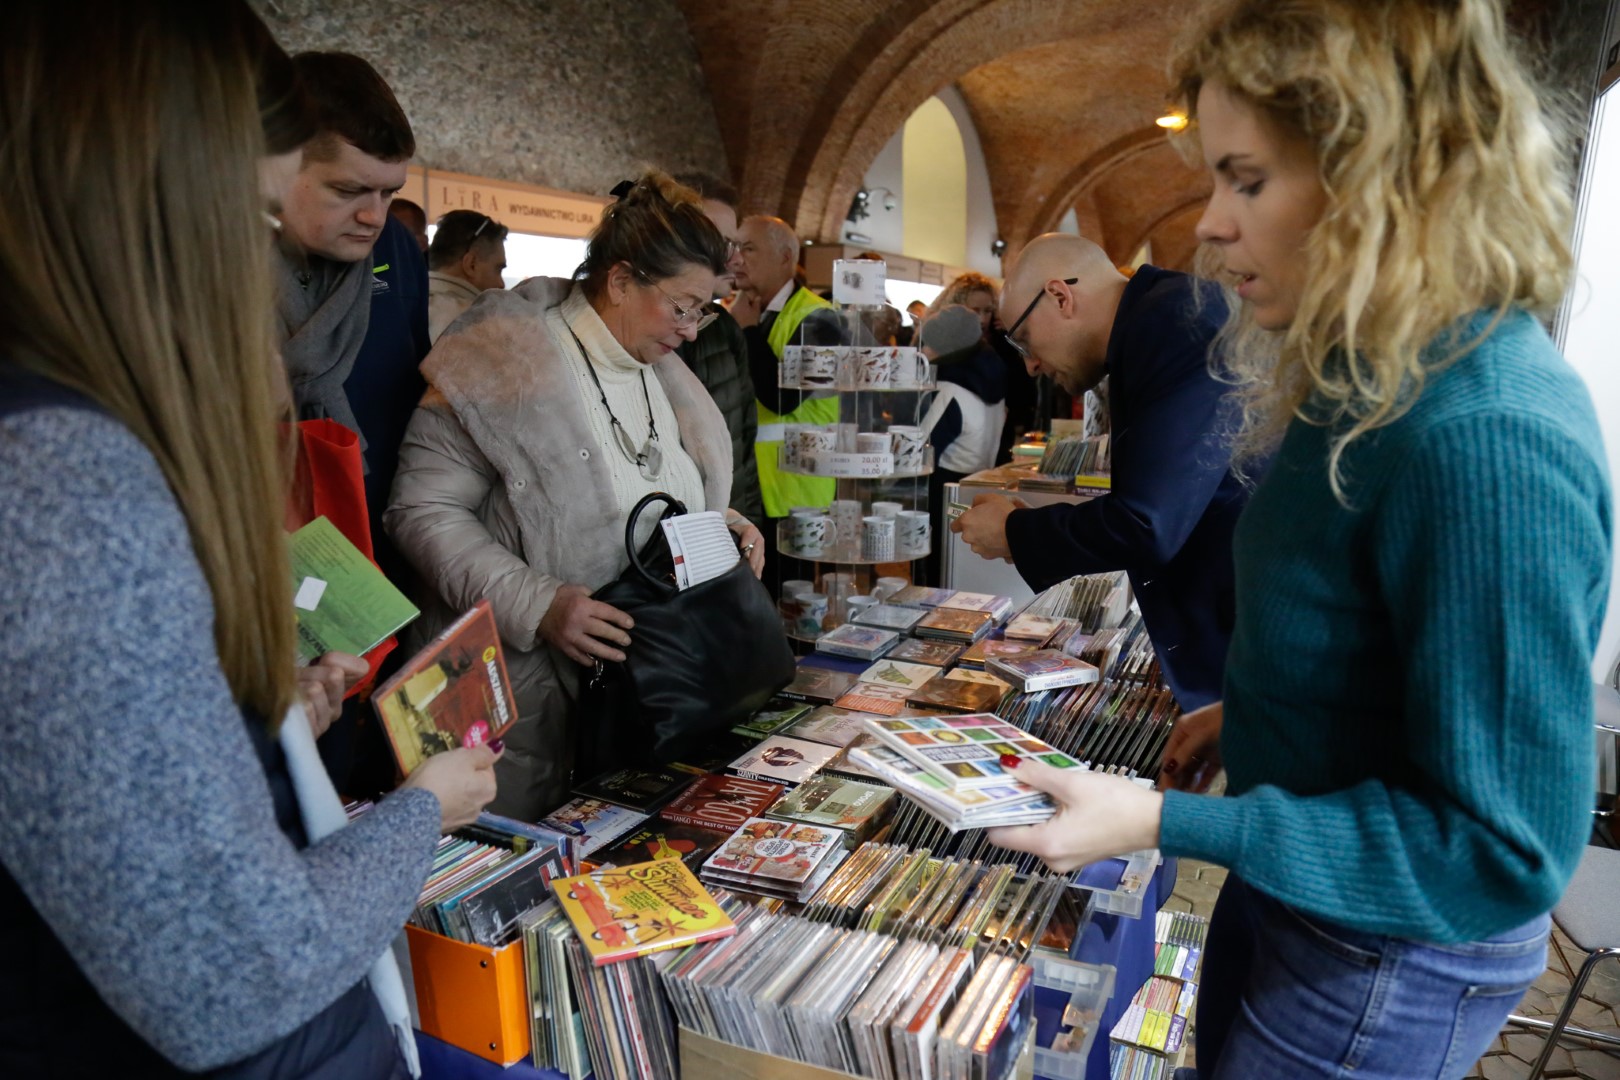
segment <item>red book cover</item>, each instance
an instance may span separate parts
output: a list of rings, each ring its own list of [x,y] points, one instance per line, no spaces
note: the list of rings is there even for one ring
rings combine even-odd
[[[671,822],[733,832],[751,818],[761,816],[786,790],[783,785],[722,774],[706,774],[695,782],[674,801],[660,812],[660,817]]]
[[[516,710],[495,622],[488,601],[482,601],[455,621],[373,693],[372,700],[403,773],[408,775],[429,756],[458,747],[481,745],[504,735],[516,719]]]

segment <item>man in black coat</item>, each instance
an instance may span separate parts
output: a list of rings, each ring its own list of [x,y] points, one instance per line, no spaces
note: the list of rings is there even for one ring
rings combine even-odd
[[[1186,275],[1144,265],[1132,279],[1123,278],[1098,246],[1073,235],[1048,234],[1025,247],[1001,296],[1001,318],[1032,375],[1049,374],[1070,394],[1079,394],[1110,378],[1112,489],[1086,502],[1030,509],[1007,497],[982,494],[952,527],[982,557],[1006,559],[1037,591],[1076,574],[1126,570],[1168,684],[1184,710],[1191,710],[1220,699],[1224,662],[1233,623],[1232,529],[1249,493],[1230,466],[1229,438],[1237,420],[1229,389],[1211,373],[1208,351],[1226,313],[1216,287]]]

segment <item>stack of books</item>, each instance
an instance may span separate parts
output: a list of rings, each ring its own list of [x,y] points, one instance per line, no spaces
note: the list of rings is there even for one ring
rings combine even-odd
[[[986,612],[941,607],[933,609],[917,622],[913,631],[916,637],[959,645],[970,645],[989,634],[996,625],[995,616]]]
[[[809,899],[843,859],[846,850],[842,830],[761,817],[746,822],[703,866],[700,875],[703,881],[724,888],[801,903]]]

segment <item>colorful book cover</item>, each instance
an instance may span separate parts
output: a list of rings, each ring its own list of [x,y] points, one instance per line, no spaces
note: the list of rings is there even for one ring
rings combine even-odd
[[[289,548],[299,661],[307,664],[330,650],[363,655],[420,615],[417,609],[394,587],[376,566],[323,515],[289,535]]]
[[[818,651],[834,655],[848,656],[853,658],[871,660],[878,658],[899,642],[899,635],[895,631],[852,624],[844,624],[822,635],[817,639],[816,646]]]
[[[373,693],[372,702],[385,730],[403,774],[408,775],[429,756],[455,748],[482,745],[505,734],[517,717],[495,621],[488,601],[479,601]]]
[[[732,830],[706,828],[653,819],[638,828],[614,845],[598,850],[590,859],[600,868],[621,867],[659,859],[679,859],[695,870],[731,835]]]
[[[1004,632],[1006,638],[1032,642],[1038,645],[1043,645],[1049,641],[1061,630],[1066,627],[1067,621],[1059,617],[1038,615],[1026,613],[1017,616],[1008,622]]]
[[[693,774],[673,767],[661,768],[624,768],[611,770],[576,786],[573,791],[579,796],[604,800],[646,814],[651,814],[671,801],[695,780]]]
[[[599,799],[577,798],[560,806],[539,823],[544,827],[578,835],[578,852],[581,857],[587,857],[605,845],[610,844],[646,821],[649,815]]]
[[[1019,656],[991,658],[987,663],[988,670],[1006,678],[1023,693],[1084,684],[1098,681],[1101,675],[1095,666],[1057,650],[1045,649]]]
[[[964,654],[961,646],[946,642],[909,639],[902,642],[887,655],[887,659],[929,665],[943,669],[958,661]]]
[[[949,680],[976,683],[994,688],[1000,693],[1004,693],[1010,688],[1010,684],[1004,679],[986,670],[959,668],[947,673],[942,677]]]
[[[702,872],[732,879],[763,879],[770,883],[803,883],[808,879],[829,853],[843,846],[843,837],[838,830],[814,825],[757,818],[748,822],[705,862]]]
[[[843,830],[846,835],[846,846],[853,848],[870,837],[894,812],[897,795],[891,787],[826,775],[815,778],[784,796],[768,810],[766,816],[774,819],[793,821]]]
[[[857,714],[835,706],[820,706],[783,733],[788,736],[842,748],[862,734],[865,729],[858,723]]]
[[[784,793],[785,788],[780,784],[721,774],[710,774],[700,778],[660,812],[660,817],[666,821],[732,832],[751,818],[758,816]]]
[[[849,673],[801,664],[797,667],[794,679],[778,696],[795,700],[830,703],[847,691],[855,682],[855,676]]]
[[[952,640],[973,641],[987,633],[994,625],[994,618],[989,613],[948,608],[936,608],[917,623],[916,631],[924,636],[942,636]]]
[[[913,691],[907,688],[877,683],[857,683],[835,703],[837,707],[856,712],[872,713],[885,716],[895,716],[902,710],[908,697]]]
[[[870,719],[862,722],[883,743],[957,789],[999,785],[1010,777],[999,761],[1003,755],[1039,760],[1058,768],[1082,768],[1078,761],[990,713],[968,715],[897,719]]]
[[[858,677],[858,681],[863,684],[876,683],[906,688],[914,688],[919,687],[941,673],[938,668],[928,665],[911,663],[885,658],[872,665]]]
[[[619,868],[601,870],[551,883],[553,889],[595,966],[729,936],[737,931],[735,925],[680,859],[661,859]]]
[[[732,729],[733,734],[759,739],[777,733],[805,715],[811,707],[805,703],[774,698],[748,720]]]
[[[1023,655],[1037,650],[1035,646],[1029,642],[987,638],[973,644],[962,655],[960,660],[961,666],[983,668],[990,658]]]
[[[994,709],[1004,696],[1004,688],[979,682],[941,676],[930,681],[911,693],[907,700],[917,706],[973,713],[985,712]]]
[[[936,608],[954,595],[954,591],[949,589],[912,585],[903,588],[887,600],[888,604],[905,607],[922,608]]]
[[[1003,617],[1011,611],[1013,604],[1012,598],[1005,596],[961,591],[957,591],[948,599],[939,604],[939,608],[984,612],[997,619]]]
[[[730,767],[732,771],[748,778],[794,785],[805,782],[838,753],[838,748],[815,742],[783,736],[771,736],[733,762]]]

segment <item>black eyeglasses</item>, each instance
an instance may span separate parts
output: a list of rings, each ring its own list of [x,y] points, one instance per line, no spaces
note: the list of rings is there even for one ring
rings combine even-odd
[[[1030,302],[1006,334],[1007,344],[1015,350],[1026,361],[1032,357],[1026,346],[1016,340],[1015,336],[1023,324],[1029,317],[1043,296],[1047,294],[1044,286]],[[1078,282],[1078,277],[1062,279],[1064,284],[1072,286]]]

